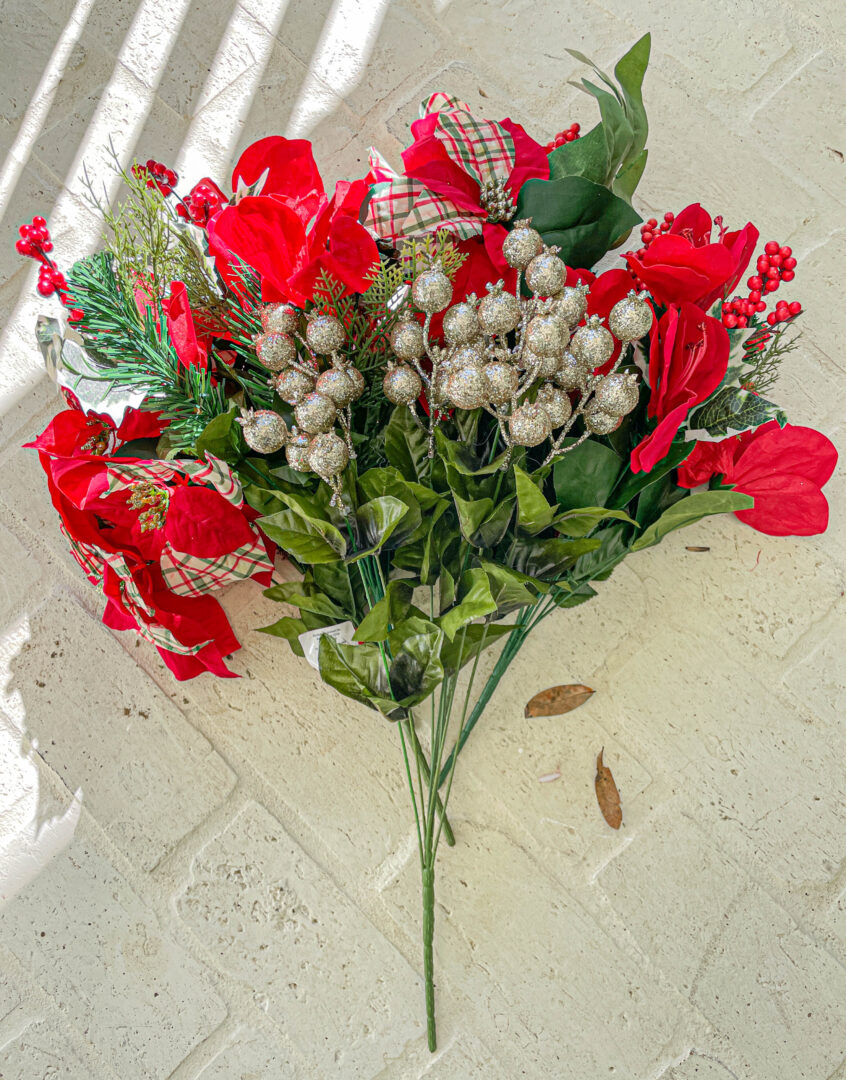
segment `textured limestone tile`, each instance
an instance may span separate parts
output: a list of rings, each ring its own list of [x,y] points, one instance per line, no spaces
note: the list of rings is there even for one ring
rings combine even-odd
[[[16,0],[3,5],[4,67],[4,76],[0,90],[0,156],[5,157],[20,128],[21,123],[61,32],[61,24],[53,13],[42,13],[39,19],[33,20],[31,4]]]
[[[784,675],[784,682],[794,696],[806,707],[834,727],[841,724],[846,713],[846,673],[843,666],[844,647],[846,647],[845,613],[841,604],[832,611],[830,618],[818,626],[801,644],[801,655]]]
[[[725,913],[722,931],[709,950],[695,979],[692,1001],[716,1026],[725,1041],[756,1076],[771,1077],[780,1076],[811,1080],[829,1076],[846,1055],[846,972],[829,953],[803,933],[790,916],[757,887],[750,887]]]
[[[729,1067],[704,1053],[692,1052],[683,1062],[662,1074],[659,1080],[732,1080],[737,1075]]]
[[[715,841],[739,859],[752,859],[768,874],[787,882],[830,879],[832,836],[841,835],[846,817],[840,761],[844,750],[844,735],[837,729],[808,723],[789,705],[771,695],[744,665],[744,657],[731,657],[721,641],[712,642],[680,632],[671,626],[656,624],[631,659],[615,670],[603,722],[656,778],[666,773],[690,794],[691,813]]]
[[[83,803],[128,857],[146,869],[151,868],[187,833],[224,799],[234,784],[234,776],[217,754],[124,652],[111,636],[68,598],[56,595],[30,615],[29,641],[12,661],[7,694],[14,690],[20,694],[23,716],[16,717],[31,738],[37,736],[39,753],[72,792],[81,787]]]
[[[42,567],[26,551],[16,538],[4,526],[0,524],[0,567],[4,568],[0,576],[0,631],[15,617],[27,598],[36,591]]]
[[[435,964],[445,983],[464,994],[466,1010],[475,1009],[475,1019],[467,1018],[467,1026],[477,1031],[492,1054],[506,1066],[518,1061],[526,1076],[603,1077],[616,1070],[625,1078],[652,1075],[685,1012],[684,1002],[673,991],[657,985],[649,973],[616,947],[590,916],[521,848],[496,831],[476,824],[464,823],[460,844],[441,856],[436,887]],[[416,942],[420,934],[420,869],[412,862],[384,895],[406,933]]]
[[[636,838],[603,869],[597,880],[617,918],[637,942],[641,950],[686,997],[690,993],[696,974],[716,935],[721,932],[726,912],[746,885],[748,877],[709,841],[701,829],[685,815],[685,800],[677,798],[641,827]]]
[[[387,1055],[420,1033],[422,993],[419,981],[404,960],[262,807],[251,803],[220,836],[203,847],[192,864],[191,881],[177,901],[178,912],[224,972],[248,985],[257,1001],[273,1015],[316,1076],[336,1073],[352,1080],[374,1076]]]
[[[813,344],[819,348],[842,373],[846,368],[842,345],[842,331],[839,319],[832,319],[830,298],[837,295],[846,269],[846,230],[834,227],[843,221],[842,210],[836,211],[833,203],[826,201],[819,213],[831,233],[823,242],[809,248],[799,236],[796,243],[797,277],[791,284],[801,285],[801,292],[797,287],[796,294],[803,304],[804,313],[800,321],[803,332]],[[839,403],[842,417],[843,407],[843,379],[841,375],[831,388],[834,399]],[[846,175],[846,164],[840,164],[840,176]],[[846,156],[846,145],[841,150]]]
[[[240,1025],[237,1030],[233,1042],[219,1053],[198,1073],[197,1080],[308,1080],[309,1075],[292,1062],[290,1053],[267,1035],[246,1025]]]
[[[5,1080],[50,1080],[61,1077],[61,1080],[92,1080],[92,1067],[90,1061],[85,1061],[70,1044],[64,1032],[48,1021],[42,1021],[28,1025],[23,1032],[0,1048],[0,1079]]]
[[[69,849],[55,859],[0,915],[0,942],[19,959],[33,979],[51,995],[64,1019],[87,1036],[118,1076],[135,1077],[143,1060],[145,1078],[164,1080],[195,1045],[221,1023],[227,1013],[201,966],[162,932],[159,922],[105,857],[93,847],[83,823]]]
[[[20,1003],[21,997],[19,992],[8,974],[0,972],[0,1021],[10,1014]]]
[[[832,203],[828,209],[833,221],[842,221],[842,205],[846,199],[844,184],[846,177],[846,143],[843,138],[842,116],[845,97],[843,83],[842,52],[837,56],[832,50],[806,56],[796,55],[792,74],[783,71],[778,90],[747,120],[747,130],[762,140],[774,159],[780,158],[801,163],[802,172],[840,201],[841,206],[839,214]]]
[[[835,555],[835,534],[812,537],[766,537],[729,514],[708,518],[668,535],[659,545],[630,556],[625,565],[642,579],[653,620],[669,620],[681,631],[689,630],[708,639],[732,655],[757,665],[766,660],[766,670],[782,671],[782,660],[792,646],[834,606],[846,586],[846,571]],[[707,552],[688,551],[689,547],[709,547]]]

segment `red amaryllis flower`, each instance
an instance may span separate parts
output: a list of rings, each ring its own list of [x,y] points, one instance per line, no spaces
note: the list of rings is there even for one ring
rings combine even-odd
[[[728,334],[724,326],[691,302],[669,308],[652,332],[650,343],[649,374],[650,396],[647,408],[648,416],[658,419],[658,425],[631,453],[631,467],[634,472],[649,472],[668,452],[673,439],[692,408],[706,399],[720,384],[726,373],[730,346]]]
[[[706,482],[714,475],[722,475],[725,483],[755,499],[753,508],[734,512],[738,518],[757,530],[770,535],[811,535],[824,532],[828,524],[828,504],[821,490],[832,474],[838,457],[835,447],[827,437],[813,429],[789,425],[781,428],[774,420],[755,430],[714,443],[700,441],[678,471],[679,486],[690,488]]]
[[[515,274],[502,257],[502,244],[507,233],[488,185],[494,185],[507,200],[514,201],[522,185],[530,178],[549,179],[549,163],[544,149],[509,119],[496,122],[474,118],[466,104],[439,91],[421,104],[421,117],[411,125],[414,142],[403,153],[404,176],[397,175],[377,152],[371,151],[371,180],[375,182],[364,222],[380,237],[392,240],[447,230],[462,242],[481,237],[481,241],[461,248],[471,254],[468,264],[478,259],[478,268],[464,265],[464,276],[481,286],[500,277],[513,284]]]
[[[748,264],[758,239],[758,230],[750,223],[738,231],[724,232],[721,226],[717,242],[712,242],[712,221],[710,215],[698,204],[692,204],[679,213],[669,231],[655,238],[640,259],[635,253],[626,256],[629,267],[650,291],[658,302],[665,305],[690,301],[707,310],[717,300],[729,294],[740,279]]]
[[[316,283],[324,272],[345,285],[345,294],[365,290],[369,284],[369,274],[378,260],[376,244],[357,218],[368,188],[365,181],[339,183],[331,200],[327,197],[311,152],[311,143],[274,136],[259,141],[244,152],[233,173],[233,186],[261,192],[237,197],[235,203],[222,209],[209,223],[209,245],[225,278],[237,289],[237,277],[229,264],[237,258],[253,268],[261,276],[263,300],[272,301],[286,300],[301,305],[314,297]]]

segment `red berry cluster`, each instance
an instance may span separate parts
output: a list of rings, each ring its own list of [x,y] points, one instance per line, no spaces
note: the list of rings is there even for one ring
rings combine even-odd
[[[738,296],[722,304],[722,322],[727,328],[746,327],[751,316],[756,313],[762,313],[767,306],[763,295],[775,292],[783,281],[788,283],[794,279],[797,262],[789,246],[781,246],[777,241],[768,241],[764,248],[764,253],[759,256],[756,263],[756,273],[748,278],[747,285],[750,291],[746,298]],[[802,312],[802,305],[797,301],[789,303],[782,299],[766,317],[767,323],[771,326],[790,320]]]
[[[560,132],[546,145],[545,149],[547,153],[567,143],[574,141],[580,137],[580,124],[574,122],[570,127]]]
[[[180,201],[176,208],[178,214],[184,218],[189,218],[196,226],[205,227],[212,216],[216,214],[226,202],[226,198],[217,186],[211,180],[201,180],[194,186],[186,199]]]
[[[157,187],[163,196],[169,196],[174,189],[178,180],[177,174],[163,164],[149,158],[145,164],[137,163],[132,166],[132,175],[138,179],[146,179],[146,186],[150,188]]]
[[[22,224],[19,228],[19,239],[16,243],[16,250],[20,255],[34,259],[41,264],[37,289],[40,295],[47,297],[56,293],[64,306],[70,306],[71,299],[67,292],[67,281],[55,262],[47,254],[54,249],[44,218],[36,215],[29,224]],[[70,314],[70,319],[80,319],[84,313],[75,308]]]
[[[636,253],[637,257],[641,258],[645,255],[648,248],[655,238],[659,235],[669,231],[674,221],[675,215],[671,212],[666,212],[660,226],[656,218],[649,218],[640,228],[641,239],[642,247]]]

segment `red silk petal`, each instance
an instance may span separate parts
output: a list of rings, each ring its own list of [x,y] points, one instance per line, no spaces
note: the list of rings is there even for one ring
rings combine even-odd
[[[826,498],[816,483],[801,476],[780,474],[762,477],[748,483],[738,483],[735,488],[752,496],[755,500],[753,508],[735,512],[739,519],[759,531],[769,535],[780,536],[796,535],[800,536],[813,535],[824,532],[828,525],[829,511]]]
[[[307,140],[291,140],[278,136],[268,136],[252,144],[244,151],[234,169],[232,179],[232,189],[236,191],[241,181],[248,186],[257,182],[263,172],[267,169],[267,176],[259,195],[280,195],[295,211],[304,225],[314,216],[324,191],[324,185],[313,156],[311,143]]]

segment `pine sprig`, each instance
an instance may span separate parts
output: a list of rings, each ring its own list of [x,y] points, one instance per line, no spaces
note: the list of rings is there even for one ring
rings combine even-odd
[[[743,386],[758,393],[763,393],[773,386],[777,381],[781,363],[787,355],[798,347],[799,332],[786,337],[788,329],[794,324],[792,320],[776,328],[765,325],[760,328],[760,332],[752,334],[744,344],[744,369],[739,377]]]

